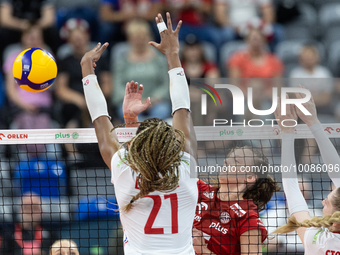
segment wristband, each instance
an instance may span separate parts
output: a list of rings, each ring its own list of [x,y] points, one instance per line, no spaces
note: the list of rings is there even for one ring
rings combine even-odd
[[[182,109],[186,109],[190,111],[190,101],[189,90],[187,81],[183,68],[179,67],[181,68],[176,68],[172,69],[167,73],[169,73],[170,83],[170,96],[172,104],[172,113],[173,115],[176,110]]]
[[[97,80],[97,76],[93,74],[92,74],[83,78],[82,80],[84,92],[86,102],[92,121],[93,123],[93,121],[101,116],[106,116],[110,118],[111,120],[111,118],[108,113],[107,107],[107,103],[99,85]]]
[[[133,117],[123,116],[125,118],[129,119],[133,119],[137,117],[138,116]]]

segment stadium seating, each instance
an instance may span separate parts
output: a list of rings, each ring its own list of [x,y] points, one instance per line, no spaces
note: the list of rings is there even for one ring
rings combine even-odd
[[[22,194],[29,192],[32,192],[38,195],[45,197],[51,196],[52,197],[56,197],[60,196],[67,195],[67,176],[64,163],[60,161],[51,160],[43,159],[30,159],[27,161],[22,161],[17,165],[16,170],[14,174],[14,181],[21,189]]]
[[[317,13],[315,9],[312,5],[303,3],[299,5],[299,9],[301,14],[299,18],[296,20],[287,24],[284,26],[285,30],[285,37],[287,40],[296,39],[311,39],[315,37],[316,36],[316,32],[317,30],[315,28],[317,23],[317,19],[314,17],[317,17]]]
[[[340,73],[339,66],[340,68],[340,40],[338,41],[336,41],[331,44],[329,49],[328,66],[332,72],[335,77],[339,77]]]
[[[232,54],[236,52],[236,51],[243,50],[246,48],[246,44],[244,42],[240,41],[233,41],[225,44],[221,47],[220,54],[220,63],[219,63],[223,78],[224,77],[226,77],[227,73],[227,68],[226,64],[228,60],[232,55]]]
[[[328,28],[324,30],[326,31],[329,27],[330,26],[335,25],[339,25],[340,23],[340,3],[338,2],[336,3],[332,3],[325,5],[322,6],[319,13],[319,19],[320,25],[324,28]]]
[[[322,62],[325,60],[326,56],[326,52],[325,48],[323,44],[319,42],[306,40],[289,40],[281,42],[278,46],[277,45],[276,52],[277,56],[282,60],[284,64],[296,64],[298,63],[298,59],[302,46],[307,43],[311,44],[316,46],[319,52],[320,56],[320,61]]]

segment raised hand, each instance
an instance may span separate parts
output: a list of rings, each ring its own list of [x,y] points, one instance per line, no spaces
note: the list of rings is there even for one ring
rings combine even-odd
[[[305,102],[307,103],[301,104],[312,114],[310,115],[306,115],[297,107],[295,107],[297,115],[298,115],[301,120],[305,122],[309,127],[319,122],[318,118],[317,117],[316,107],[312,96],[310,100],[311,101]],[[304,95],[301,93],[296,92],[295,94],[298,99],[304,98]],[[304,88],[305,87],[299,86],[300,87]]]
[[[94,68],[96,67],[96,63],[100,58],[102,54],[108,46],[109,45],[107,42],[102,45],[99,43],[91,50],[85,53],[81,61],[81,65],[82,69],[83,77],[85,77],[90,74],[94,74]]]
[[[286,115],[282,115],[281,112],[281,99],[282,98],[278,97],[278,104],[276,109],[274,113],[275,114],[275,118],[278,119],[278,124],[281,129],[282,133],[289,133],[294,134],[295,130],[295,127],[286,127],[289,126],[294,126],[297,120],[297,114],[295,109],[295,105],[290,104],[286,106]],[[288,119],[294,120],[296,121],[288,121]],[[284,125],[282,125],[282,123],[284,120]],[[288,94],[287,97],[288,99]]]
[[[140,113],[144,111],[151,105],[150,98],[150,97],[147,98],[146,103],[143,104],[141,100],[142,98],[143,89],[143,85],[138,85],[138,83],[133,81],[127,83],[126,86],[125,94],[123,104],[123,112],[124,116],[129,117],[137,117]]]
[[[165,55],[167,56],[171,54],[178,54],[179,52],[179,45],[178,34],[182,24],[182,20],[181,22],[180,20],[175,30],[172,29],[172,24],[170,14],[169,12],[166,13],[167,19],[167,25],[168,29],[160,33],[161,40],[160,44],[159,44],[155,42],[149,42],[149,45],[155,46],[154,47]],[[159,15],[155,18],[157,24],[164,22],[163,18],[161,14],[157,14]]]

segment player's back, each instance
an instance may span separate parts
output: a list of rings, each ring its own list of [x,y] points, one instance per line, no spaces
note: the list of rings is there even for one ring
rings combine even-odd
[[[181,164],[179,167],[179,186],[174,191],[167,193],[155,191],[149,194],[149,195],[134,202],[132,208],[128,213],[124,213],[120,216],[124,231],[124,248],[125,254],[132,254],[136,255],[141,254],[167,254],[186,255],[195,254],[192,245],[192,227],[198,195],[197,187],[195,178],[190,178],[190,154],[184,153]],[[115,186],[115,192],[118,203],[120,207],[128,204],[133,196],[139,193],[139,191],[136,179],[137,175],[130,167],[121,162],[118,153],[121,152],[124,156],[124,150],[120,150],[113,157],[111,162],[112,180]]]

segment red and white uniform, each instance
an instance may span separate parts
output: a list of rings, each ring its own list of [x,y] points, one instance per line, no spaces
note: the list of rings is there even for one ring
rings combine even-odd
[[[124,251],[125,255],[191,255],[195,255],[192,243],[192,223],[194,218],[198,192],[195,178],[190,178],[190,160],[191,156],[187,153],[184,153],[181,164],[179,167],[179,185],[177,189],[171,192],[167,193],[155,191],[133,203],[132,209],[127,213],[122,213],[120,216],[124,231]],[[118,204],[121,207],[129,203],[132,197],[140,192],[136,181],[137,173],[119,159],[118,152],[124,157],[124,149],[122,149],[114,154],[111,163],[112,179]]]
[[[240,236],[247,231],[253,229],[257,229],[261,230],[262,238],[262,242],[267,238],[267,232],[263,223],[259,218],[256,205],[252,201],[251,199],[246,199],[239,201],[221,201],[217,196],[218,188],[210,186],[202,181],[198,181],[199,196],[198,203],[196,207],[196,213],[194,221],[194,227],[203,232],[207,247],[210,250],[216,254],[231,254],[235,255],[240,254]]]
[[[310,228],[306,229],[305,235],[304,238],[305,254],[312,255],[340,255],[340,233],[335,233],[331,232],[326,228],[321,227],[323,228]]]

